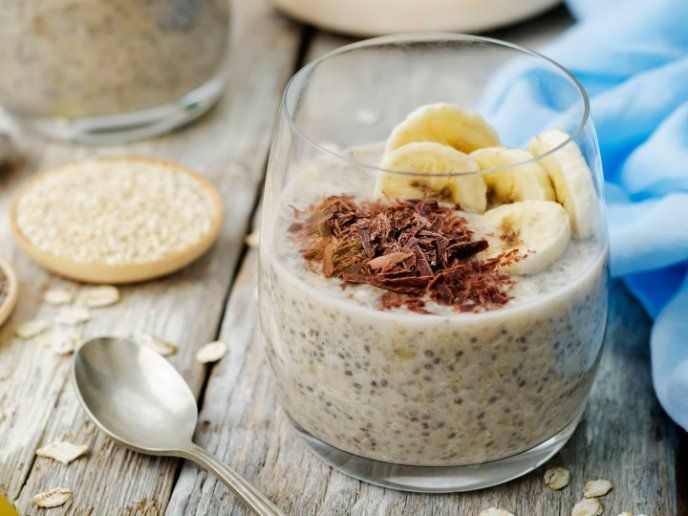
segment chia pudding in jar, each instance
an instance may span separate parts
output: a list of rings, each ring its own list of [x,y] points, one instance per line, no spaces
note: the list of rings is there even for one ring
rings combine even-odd
[[[134,131],[132,136],[147,135],[169,129],[199,114],[218,98],[222,88],[222,70],[228,35],[228,3],[224,0],[96,0],[50,0],[35,2],[4,0],[0,6],[0,103],[20,121],[58,137],[87,139],[88,131]]]
[[[412,126],[429,117],[457,116],[473,116],[452,105],[437,105],[421,107],[395,128],[386,145],[373,145],[340,152],[353,161],[379,167],[374,174],[354,174],[329,157],[299,167],[262,223],[260,261],[260,311],[265,342],[283,408],[302,431],[336,449],[376,461],[415,466],[458,466],[492,462],[532,449],[579,421],[599,360],[607,313],[607,244],[596,214],[594,181],[579,148],[563,131],[551,130],[535,136],[526,150],[501,147],[484,120],[487,141],[451,145],[435,142],[406,142]],[[458,167],[474,171],[499,166],[502,170],[486,175],[423,177],[427,172],[450,172]],[[552,151],[557,151],[524,170],[519,160]],[[384,170],[414,171],[420,175],[396,174]],[[503,168],[512,159],[514,169]]]

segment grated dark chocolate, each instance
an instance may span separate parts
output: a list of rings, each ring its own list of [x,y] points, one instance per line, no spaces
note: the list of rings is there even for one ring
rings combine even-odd
[[[500,269],[501,265],[518,259],[514,251],[485,259],[477,255],[489,247],[486,239],[474,239],[465,219],[458,215],[454,207],[440,204],[436,199],[366,201],[358,204],[351,196],[330,196],[303,212],[295,211],[296,222],[290,225],[289,232],[299,241],[303,258],[319,267],[323,276],[340,278],[343,286],[355,284],[368,284],[387,291],[380,296],[380,309],[404,307],[417,312],[426,312],[426,302],[431,301],[465,313],[499,308],[510,300],[508,290],[513,284],[512,278]]]

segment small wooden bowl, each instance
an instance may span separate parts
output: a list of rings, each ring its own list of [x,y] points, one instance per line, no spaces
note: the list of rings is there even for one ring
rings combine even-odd
[[[222,219],[223,205],[220,193],[208,179],[176,163],[160,159],[136,156],[126,156],[124,157],[108,157],[90,158],[100,161],[112,161],[148,163],[166,166],[171,172],[187,175],[197,182],[200,188],[209,194],[215,207],[215,215],[208,233],[196,243],[174,254],[161,259],[145,262],[112,265],[100,262],[85,263],[54,255],[38,248],[24,236],[17,224],[17,209],[20,198],[35,182],[43,180],[47,176],[56,171],[73,165],[69,163],[35,176],[24,184],[15,192],[11,203],[9,220],[11,232],[20,248],[37,263],[48,270],[66,278],[88,283],[105,284],[119,284],[139,282],[156,278],[172,273],[190,264],[204,254],[214,243],[219,235]]]
[[[18,283],[15,272],[7,260],[0,257],[0,269],[7,281],[8,290],[7,295],[4,300],[0,304],[0,326],[4,323],[10,315],[17,301],[18,295]]]

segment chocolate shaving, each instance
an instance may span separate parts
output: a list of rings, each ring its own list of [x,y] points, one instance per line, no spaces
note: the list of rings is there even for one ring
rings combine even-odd
[[[397,252],[393,252],[388,254],[382,255],[372,259],[366,265],[373,270],[381,269],[383,273],[389,271],[391,267],[405,260],[413,255],[413,253]]]
[[[294,210],[296,221],[287,228],[300,243],[303,258],[321,266],[323,276],[340,278],[344,286],[352,284],[367,284],[386,290],[380,299],[381,309],[404,307],[417,312],[426,313],[425,305],[427,301],[449,306],[460,312],[484,311],[502,306],[509,301],[508,289],[513,283],[510,276],[501,272],[501,266],[521,259],[515,250],[487,259],[475,256],[488,248],[488,242],[483,239],[473,240],[465,219],[458,215],[454,207],[439,204],[438,199],[406,200],[385,200],[356,203],[352,196],[329,196],[304,212]]]

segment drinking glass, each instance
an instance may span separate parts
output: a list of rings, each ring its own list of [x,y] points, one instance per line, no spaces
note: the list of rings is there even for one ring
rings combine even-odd
[[[607,240],[599,151],[587,95],[576,79],[560,65],[537,53],[498,40],[457,34],[429,33],[377,38],[342,47],[306,65],[286,86],[273,139],[264,194],[260,247],[259,300],[262,331],[281,404],[296,430],[320,459],[354,477],[382,486],[411,491],[446,492],[480,489],[516,478],[542,465],[567,442],[581,418],[600,356],[607,314]],[[537,293],[521,302],[478,313],[417,313],[406,310],[379,310],[373,301],[380,293],[366,284],[343,288],[336,278],[326,278],[305,261],[291,233],[293,221],[325,196],[348,195],[359,201],[375,199],[374,186],[378,174],[409,174],[380,168],[383,144],[393,127],[419,106],[443,101],[479,112],[496,129],[504,146],[523,147],[536,133],[556,127],[570,136],[548,152],[527,161],[537,163],[578,147],[591,173],[596,197],[585,214],[593,223],[593,235],[585,240],[571,240],[565,254],[567,266],[560,275],[540,273],[527,280]],[[505,174],[504,167],[477,173]]]
[[[115,143],[147,137],[167,131],[200,115],[218,99],[224,87],[224,67],[229,28],[229,0],[119,0],[103,1],[75,0],[55,2],[26,2],[22,0],[3,0],[0,4],[0,105],[24,126],[57,139],[96,143]]]

